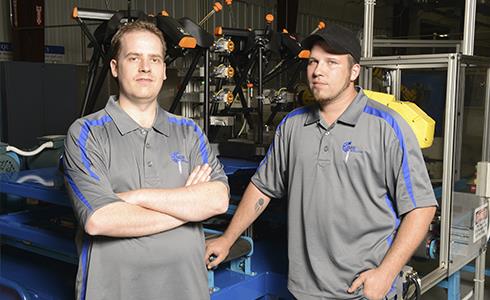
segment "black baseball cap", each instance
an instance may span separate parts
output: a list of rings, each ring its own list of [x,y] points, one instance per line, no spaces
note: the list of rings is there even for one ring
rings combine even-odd
[[[329,24],[323,29],[305,38],[301,43],[301,44],[304,49],[311,50],[314,44],[319,40],[325,41],[329,48],[339,54],[350,54],[358,64],[361,56],[361,48],[360,43],[356,35],[350,30],[341,26],[333,24]]]

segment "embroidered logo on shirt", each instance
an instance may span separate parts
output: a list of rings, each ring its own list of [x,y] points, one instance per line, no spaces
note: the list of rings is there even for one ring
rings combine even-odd
[[[185,156],[177,151],[170,153],[171,160],[178,164],[179,173],[182,174],[182,163],[188,163],[188,161]]]
[[[347,162],[349,158],[349,154],[352,152],[353,153],[360,153],[364,152],[352,144],[352,141],[347,141],[343,143],[342,147],[342,151],[346,153],[345,158],[345,162]]]

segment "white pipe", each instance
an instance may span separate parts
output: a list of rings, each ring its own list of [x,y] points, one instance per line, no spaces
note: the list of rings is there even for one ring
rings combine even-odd
[[[237,136],[238,137],[240,137],[243,132],[245,128],[247,123],[246,120],[245,118],[242,126]]]
[[[16,182],[19,183],[31,182],[40,184],[47,187],[54,187],[54,181],[53,179],[47,180],[37,175],[30,174],[32,175],[25,175],[19,178],[18,178]]]
[[[462,300],[468,300],[472,298],[473,296],[473,290],[471,290],[466,296],[461,299]]]
[[[13,146],[8,146],[6,147],[6,151],[10,151],[14,152],[19,155],[24,156],[33,156],[38,154],[43,150],[47,148],[52,148],[54,147],[54,143],[51,141],[44,143],[35,150],[31,151],[24,151],[17,148]]]

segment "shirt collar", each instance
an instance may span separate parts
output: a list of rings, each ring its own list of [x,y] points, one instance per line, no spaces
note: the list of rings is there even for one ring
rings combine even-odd
[[[167,112],[162,108],[158,105],[157,110],[157,114],[156,119],[153,125],[153,128],[160,133],[169,136],[169,124],[168,120],[169,116]]]
[[[105,110],[110,116],[121,134],[121,135],[125,135],[127,133],[141,128],[141,126],[135,121],[121,108],[117,102],[117,98],[115,95],[111,95],[106,105]],[[169,131],[167,119],[168,119],[167,113],[159,106],[157,106],[157,116],[155,121],[152,127],[157,131],[168,136]]]
[[[337,122],[340,122],[354,126],[355,126],[366,105],[367,101],[367,97],[364,93],[362,88],[356,85],[357,94],[355,98],[343,113],[338,119]],[[315,104],[309,112],[305,122],[305,126],[321,121],[320,112],[320,108],[318,104]]]
[[[315,104],[311,106],[311,110],[310,108],[305,121],[305,126],[312,125],[310,124],[316,123],[320,120],[319,107],[317,103],[315,103]]]
[[[367,103],[367,97],[364,93],[361,87],[357,86],[356,85],[357,95],[351,103],[338,119],[340,122],[355,126],[365,107]]]

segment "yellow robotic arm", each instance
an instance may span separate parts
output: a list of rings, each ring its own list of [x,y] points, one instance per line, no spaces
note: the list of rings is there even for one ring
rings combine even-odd
[[[435,127],[435,121],[422,110],[414,103],[406,101],[397,101],[394,96],[389,94],[368,90],[364,90],[364,93],[370,98],[389,107],[402,116],[404,120],[408,123],[414,132],[421,148],[427,148],[431,146],[433,142]]]

